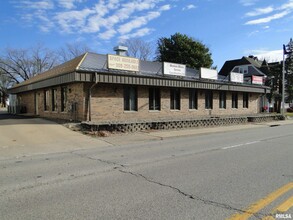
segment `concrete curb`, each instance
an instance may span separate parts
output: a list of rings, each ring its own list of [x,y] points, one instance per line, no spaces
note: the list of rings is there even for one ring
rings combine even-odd
[[[127,144],[138,142],[153,140],[160,140],[168,138],[184,137],[191,136],[209,134],[223,132],[228,132],[238,130],[242,130],[256,128],[284,125],[288,125],[293,124],[293,120],[286,120],[282,121],[277,121],[258,123],[251,123],[242,125],[228,126],[219,127],[201,128],[186,129],[176,130],[158,130],[132,133],[124,134],[115,134],[108,137],[98,138],[114,145]]]

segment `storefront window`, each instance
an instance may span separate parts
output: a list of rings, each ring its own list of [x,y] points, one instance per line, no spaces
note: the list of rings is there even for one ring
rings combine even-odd
[[[205,93],[205,109],[213,109],[213,92],[211,90],[207,90]]]
[[[150,88],[149,91],[149,110],[158,110],[158,112],[161,108],[160,97],[160,89],[158,88]]]
[[[180,89],[174,88],[170,90],[170,108],[173,110],[180,110]]]
[[[49,109],[49,90],[45,90],[44,93],[44,111],[48,111]]]
[[[249,107],[248,102],[249,104],[249,94],[247,93],[243,93],[243,108],[248,108]]]
[[[63,112],[67,111],[67,107],[66,109],[67,103],[67,89],[68,91],[67,87],[61,87],[61,111]]]
[[[52,89],[52,111],[57,111],[57,89]]]
[[[137,89],[134,87],[125,87],[124,90],[124,110],[127,111],[137,111]]]
[[[222,109],[226,109],[226,92],[222,91],[220,91],[219,94],[219,108]]]
[[[197,90],[194,89],[190,89],[189,92],[189,109],[198,109],[198,99]]]
[[[237,110],[238,106],[238,96],[237,92],[233,92],[232,95],[232,108],[236,108]]]

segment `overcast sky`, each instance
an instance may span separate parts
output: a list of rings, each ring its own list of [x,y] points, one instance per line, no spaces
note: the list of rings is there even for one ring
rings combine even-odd
[[[37,43],[42,43],[46,46],[53,49],[58,48],[67,43],[79,42],[87,44],[93,52],[105,54],[113,52],[113,47],[128,38],[138,37],[155,44],[159,37],[168,37],[177,32],[183,33],[203,42],[210,48],[215,65],[220,69],[226,60],[236,59],[253,54],[272,61],[280,60],[282,56],[282,45],[288,43],[293,34],[293,0],[138,0],[134,1],[130,0],[0,0],[0,29],[1,33],[0,48],[10,47],[19,48],[24,48],[32,46]]]

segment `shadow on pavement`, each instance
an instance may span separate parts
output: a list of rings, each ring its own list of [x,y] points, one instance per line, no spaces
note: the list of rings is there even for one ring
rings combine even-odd
[[[41,118],[36,117],[27,115],[19,115],[9,114],[6,109],[1,108],[0,111],[0,126],[4,125],[23,124],[55,124],[55,122]]]

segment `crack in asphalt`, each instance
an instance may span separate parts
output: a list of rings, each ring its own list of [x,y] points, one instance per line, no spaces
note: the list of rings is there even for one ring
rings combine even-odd
[[[75,175],[73,174],[66,178],[60,178],[45,182],[40,182],[32,184],[28,184],[23,186],[20,186],[16,188],[10,189],[0,190],[0,196],[3,196],[4,194],[22,191],[23,190],[33,189],[37,187],[46,186],[50,185],[51,184],[56,184],[77,179],[95,175],[104,171],[100,171],[98,172],[92,172],[79,175]],[[122,164],[116,163],[114,162],[101,159],[92,157],[86,155],[75,153],[74,151],[69,153],[71,153],[71,154],[87,159],[101,162],[109,165],[114,166],[114,168],[110,168],[110,170],[114,170],[118,168],[125,168],[126,166]],[[105,171],[108,172],[109,172],[109,170]],[[41,179],[39,178],[37,177],[37,179]]]
[[[134,176],[138,178],[141,178],[150,183],[151,183],[177,191],[177,192],[187,198],[192,200],[199,201],[207,205],[211,205],[212,206],[229,210],[232,210],[241,213],[247,213],[252,215],[258,219],[262,219],[266,215],[262,213],[258,212],[259,213],[251,213],[246,211],[242,209],[237,208],[224,203],[221,203],[214,201],[202,198],[198,196],[191,194],[189,194],[176,187],[153,180],[150,179],[142,174],[124,170],[122,169],[127,167],[126,166],[113,161],[105,160],[99,158],[89,157],[91,156],[71,152],[72,154],[85,158],[89,159],[112,165],[114,165],[113,170],[116,170],[122,173],[127,174]],[[217,150],[219,149],[213,149],[214,150],[212,151]]]
[[[176,187],[153,180],[150,179],[142,174],[124,170],[122,169],[127,167],[126,166],[113,161],[105,160],[99,158],[89,157],[91,156],[70,152],[73,154],[81,157],[84,158],[97,161],[111,165],[114,165],[113,170],[116,170],[122,173],[127,174],[134,176],[138,178],[141,178],[150,183],[151,183],[177,191],[178,193],[189,199],[201,202],[207,205],[225,209],[227,210],[231,210],[235,211],[239,213],[246,213],[250,214],[256,218],[258,219],[262,219],[264,217],[268,215],[260,212],[254,213],[248,212],[242,209],[234,207],[224,203],[221,203],[214,201],[202,198],[198,196],[191,194],[189,194],[183,191]],[[218,149],[214,149],[211,151],[220,150]]]
[[[99,158],[91,157],[87,155],[83,154],[79,154],[74,152],[69,152],[72,154],[78,156],[82,158],[90,159],[91,160],[98,161],[102,163],[105,163],[109,165],[113,165],[123,167],[123,168],[126,167],[125,165],[114,162],[113,161],[105,160]]]
[[[254,213],[248,212],[242,209],[236,208],[227,204],[214,201],[202,198],[198,196],[191,194],[189,194],[183,191],[176,187],[166,184],[156,181],[150,179],[143,175],[139,173],[135,173],[130,171],[126,171],[121,169],[118,169],[118,171],[125,174],[129,174],[136,177],[141,178],[147,181],[148,182],[164,187],[169,188],[188,198],[189,199],[199,201],[207,205],[211,205],[212,206],[235,211],[242,213],[247,213],[252,215],[258,219],[262,219],[266,215],[262,213]]]
[[[250,214],[256,218],[261,219],[268,215],[260,212],[254,213],[248,212],[242,209],[234,207],[230,205],[210,200],[191,194],[187,193],[176,187],[153,180],[147,177],[142,174],[124,170],[128,166],[112,161],[89,156],[85,154],[80,154],[73,151],[69,153],[89,160],[97,161],[113,166],[110,170],[115,170],[119,172],[124,174],[128,174],[136,177],[141,178],[150,183],[154,184],[171,189],[176,192],[187,198],[192,200],[201,202],[201,203],[215,207],[222,208],[227,210],[231,210],[235,211],[239,213],[246,213]],[[0,195],[7,194],[5,193],[19,191],[21,190],[32,189],[36,187],[44,186],[63,182],[94,175],[97,174],[94,172],[81,175],[71,175],[70,178],[62,179],[58,179],[54,181],[45,182],[32,185],[24,186],[16,189],[10,190],[5,190],[0,193]],[[212,149],[208,151],[216,151],[221,149]],[[194,154],[207,153],[206,152],[198,152]],[[268,138],[271,139],[276,139],[280,137],[278,137]],[[266,141],[269,139],[263,139],[262,141]],[[283,135],[286,136],[292,136],[290,135]]]

